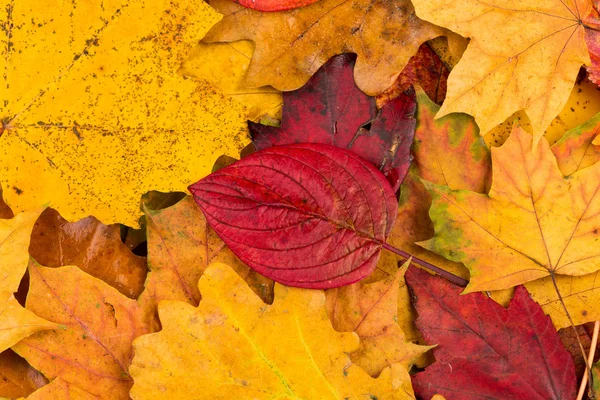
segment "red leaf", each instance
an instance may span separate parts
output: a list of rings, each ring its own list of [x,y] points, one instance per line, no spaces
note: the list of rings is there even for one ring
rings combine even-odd
[[[319,0],[235,0],[233,1],[247,8],[253,9],[255,10],[268,12],[279,11],[303,7],[314,3]]]
[[[392,189],[382,174],[370,164],[348,151],[324,144],[296,144],[265,149],[249,156],[204,178],[189,188],[211,226],[238,257],[256,271],[285,285],[320,289],[337,287],[353,283],[365,277],[375,269],[382,245],[391,229],[397,213],[397,202]]]
[[[589,15],[584,18],[584,23],[586,27],[585,32],[585,38],[592,65],[586,66],[586,68],[589,74],[589,79],[596,84],[600,86],[600,15],[598,11],[600,1],[595,0]]]
[[[261,125],[249,122],[249,126],[255,146],[259,150],[278,145],[297,143],[322,143],[348,149],[382,170],[396,191],[407,173],[411,160],[410,151],[416,124],[415,116],[416,104],[414,90],[407,91],[389,102],[378,113],[375,104],[375,98],[365,95],[355,84],[353,79],[354,55],[344,54],[332,58],[309,80],[305,86],[295,91],[284,93],[282,124],[280,128]]]
[[[416,268],[409,268],[406,274],[406,280],[413,294],[415,306],[419,315],[416,324],[428,344],[439,344],[433,351],[437,361],[423,372],[413,376],[413,385],[418,395],[429,400],[436,392],[450,399],[575,399],[576,389],[576,379],[573,361],[563,346],[548,316],[544,314],[540,306],[532,300],[524,287],[518,286],[507,310],[479,292],[460,296],[462,289],[443,279]]]

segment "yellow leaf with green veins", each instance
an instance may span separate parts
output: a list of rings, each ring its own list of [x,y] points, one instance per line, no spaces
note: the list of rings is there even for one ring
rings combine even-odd
[[[6,201],[15,213],[49,203],[68,220],[77,220],[92,214],[106,224],[118,222],[134,227],[138,226],[140,196],[149,190],[184,191],[189,184],[210,173],[212,165],[221,153],[236,155],[249,142],[246,127],[246,110],[243,105],[219,93],[207,83],[181,76],[176,72],[192,47],[221,17],[201,0],[174,2],[166,0],[63,1],[53,0],[0,1],[0,24],[6,27],[0,35],[3,44],[0,56],[0,119],[3,123],[0,139],[0,181]]]
[[[430,215],[434,223],[435,236],[421,245],[451,260],[464,263],[470,271],[472,277],[466,292],[504,289],[553,274],[570,275],[584,275],[600,270],[600,251],[598,246],[600,238],[600,163],[595,164],[565,178],[558,167],[556,159],[547,142],[543,139],[533,150],[531,136],[517,126],[503,147],[492,149],[492,185],[488,195],[462,190],[453,191],[447,187],[426,183],[433,199]]]
[[[325,307],[325,296],[322,291],[294,288],[276,285],[274,305],[266,305],[228,265],[216,263],[206,269],[198,285],[203,298],[198,307],[179,301],[164,301],[159,304],[159,314],[163,329],[159,332],[139,337],[134,342],[135,356],[129,370],[135,382],[131,392],[132,399],[196,398],[201,399],[304,399],[330,400],[415,399],[407,370],[398,363],[385,369],[377,379],[372,378],[363,370],[351,362],[348,354],[356,350],[359,343],[356,333],[340,333],[333,329]]]

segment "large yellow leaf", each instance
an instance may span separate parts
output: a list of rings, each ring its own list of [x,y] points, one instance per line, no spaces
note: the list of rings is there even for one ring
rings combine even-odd
[[[535,143],[539,141],[544,131],[566,103],[580,67],[591,62],[584,39],[584,28],[581,20],[591,11],[591,0],[558,1],[518,0],[459,0],[455,1],[439,0],[413,0],[417,15],[421,18],[449,29],[471,40],[464,54],[449,76],[447,97],[438,115],[442,116],[454,112],[465,112],[474,116],[483,134],[489,131],[516,111],[524,109],[530,119]]]
[[[445,30],[417,18],[409,0],[323,0],[299,9],[270,13],[259,12],[226,0],[212,0],[211,5],[226,16],[204,38],[205,42],[231,42],[243,39],[252,40],[255,44],[255,51],[246,76],[246,83],[251,87],[271,85],[280,90],[293,90],[300,87],[331,57],[338,54],[352,52],[358,55],[354,72],[356,84],[368,94],[375,95],[390,87],[422,43],[432,38],[446,34]]]
[[[276,286],[274,303],[270,306],[263,303],[231,268],[224,264],[216,263],[207,268],[199,282],[202,300],[197,308],[187,303],[178,301],[162,301],[158,308],[163,331],[139,337],[134,343],[135,355],[130,370],[135,382],[130,395],[135,399],[193,398],[200,399],[336,399],[414,399],[407,370],[398,363],[384,370],[378,379],[374,379],[351,362],[347,354],[358,348],[358,338],[355,333],[340,333],[333,330],[325,306],[325,295],[320,291]]]
[[[453,191],[447,187],[426,183],[434,200],[430,212],[436,233],[433,239],[420,243],[425,247],[455,261],[463,262],[471,271],[471,280],[466,292],[502,289],[555,274],[570,275],[584,275],[600,270],[600,254],[598,243],[600,236],[600,162],[564,178],[558,167],[556,159],[545,139],[532,149],[531,136],[519,128],[515,128],[511,136],[502,147],[492,149],[493,182],[488,196],[464,190]]]
[[[15,300],[13,293],[17,291],[20,282],[26,270],[29,259],[28,249],[30,241],[30,236],[35,222],[42,210],[21,213],[10,219],[0,219],[0,351],[4,351],[24,338],[40,330],[57,328],[58,325],[45,320],[37,316],[30,311],[25,309]]]
[[[45,268],[32,261],[29,268],[30,284],[26,307],[37,314],[62,325],[62,329],[40,332],[30,336],[13,346],[13,350],[23,357],[33,366],[50,379],[61,378],[94,395],[109,399],[129,399],[128,392],[133,382],[128,372],[128,368],[133,355],[132,341],[138,336],[148,332],[148,326],[144,324],[142,311],[136,301],[126,297],[112,287],[73,266],[54,268]]]
[[[236,257],[208,224],[204,215],[190,195],[174,205],[163,210],[151,210],[145,207],[148,244],[148,262],[150,270],[145,285],[145,289],[138,301],[149,320],[154,320],[156,328],[160,326],[156,315],[159,302],[163,300],[180,300],[197,306],[201,298],[197,282],[210,263],[218,261],[229,265],[248,282],[253,290],[265,301],[273,301],[273,281],[253,271]]]
[[[248,143],[245,123],[246,115],[244,106],[218,93],[207,84],[178,75],[176,71],[192,46],[221,17],[201,0],[134,0],[68,2],[57,0],[0,1],[0,23],[4,26],[0,59],[0,118],[3,124],[0,140],[0,177],[6,201],[16,213],[48,202],[68,220],[80,219],[92,214],[105,223],[121,222],[131,226],[138,226],[139,197],[149,190],[182,191],[191,183],[209,173],[216,158],[223,153],[235,154]]]

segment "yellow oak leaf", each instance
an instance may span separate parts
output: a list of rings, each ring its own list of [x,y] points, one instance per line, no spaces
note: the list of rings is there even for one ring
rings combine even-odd
[[[101,397],[92,394],[79,388],[74,384],[59,377],[53,380],[53,381],[39,389],[27,397],[27,400],[62,400],[66,399],[71,400],[99,400]]]
[[[241,102],[249,107],[248,119],[258,123],[265,114],[276,119],[281,119],[281,109],[283,102],[280,92],[271,87],[251,88],[245,86],[244,77],[249,65],[255,46],[249,41],[240,41],[232,43],[198,43],[192,50],[179,71],[183,75],[205,80],[225,94]]]
[[[159,304],[159,312],[162,328],[160,332],[142,336],[134,341],[135,355],[130,370],[135,382],[130,395],[135,399],[193,398],[202,399],[344,399],[415,399],[407,371],[400,363],[385,369],[376,380],[351,362],[347,354],[355,350],[359,343],[356,333],[338,333],[332,327],[325,306],[324,292],[276,285],[274,305],[266,305],[229,266],[217,262],[206,269],[198,285],[203,298],[198,307],[179,301],[164,301]]]
[[[437,116],[442,116],[455,112],[464,112],[473,115],[483,135],[517,111],[524,109],[530,120],[535,145],[539,141],[543,133],[566,103],[581,66],[591,64],[585,41],[583,20],[589,13],[593,3],[589,0],[558,1],[518,0],[460,0],[456,1],[436,0],[413,0],[417,15],[423,19],[444,27],[471,40],[462,58],[449,75],[447,97]]]
[[[531,136],[517,126],[503,147],[492,149],[493,183],[488,195],[462,190],[452,190],[447,187],[425,183],[433,197],[430,213],[435,227],[435,236],[421,245],[451,260],[464,263],[470,270],[471,280],[465,292],[503,289],[540,278],[557,274],[566,275],[584,275],[600,270],[598,245],[600,222],[600,162],[581,170],[565,178],[558,167],[557,161],[546,140],[542,140],[533,149]]]
[[[138,301],[144,310],[147,319],[154,320],[155,331],[160,326],[156,315],[159,302],[163,300],[179,300],[197,306],[201,298],[198,288],[198,281],[206,268],[212,263],[217,261],[229,264],[240,276],[244,277],[250,286],[264,301],[271,302],[273,297],[273,281],[257,273],[241,262],[209,226],[204,215],[191,196],[186,196],[183,200],[170,207],[160,210],[152,210],[145,208],[148,244],[148,262],[150,270],[146,279],[145,288]]]
[[[24,338],[38,331],[58,328],[58,325],[41,318],[23,307],[15,300],[13,293],[17,292],[20,282],[26,270],[30,258],[28,252],[31,233],[35,222],[42,209],[17,214],[13,219],[0,219],[0,334],[0,351],[4,351]]]
[[[219,93],[208,84],[178,75],[177,70],[191,48],[221,17],[201,0],[174,2],[166,0],[134,1],[130,0],[70,2],[51,0],[0,1],[0,9],[5,10],[0,18],[5,37],[0,56],[0,118],[2,122],[0,141],[0,181],[6,201],[15,213],[49,203],[68,220],[77,220],[92,214],[106,224],[117,222],[138,227],[140,195],[150,190],[183,191],[191,183],[210,173],[214,162],[221,153],[237,154],[248,142],[245,106]]]
[[[304,85],[310,77],[331,57],[338,54],[352,52],[358,55],[354,71],[355,81],[359,88],[369,95],[376,95],[390,87],[422,43],[435,37],[445,35],[447,31],[417,18],[410,0],[399,0],[392,2],[381,0],[322,0],[300,9],[269,13],[252,10],[226,0],[211,0],[210,4],[225,16],[223,20],[213,27],[203,40],[208,43],[217,42],[231,42],[244,39],[254,41],[255,51],[246,75],[246,84],[250,87],[272,86],[280,90],[294,90]]]
[[[94,395],[109,399],[129,399],[129,391],[133,382],[128,370],[133,354],[132,342],[136,337],[149,332],[149,327],[144,323],[142,310],[135,300],[127,298],[113,287],[73,266],[54,268],[44,268],[32,260],[29,266],[30,284],[26,305],[28,309],[45,318],[62,325],[62,329],[39,332],[28,337],[11,348],[51,380],[61,378]]]
[[[383,280],[367,284],[361,282],[351,285],[326,291],[327,307],[334,329],[341,332],[354,332],[360,337],[360,344],[358,350],[350,354],[351,360],[366,371],[372,376],[378,376],[383,369],[397,362],[408,368],[424,353],[429,350],[431,346],[419,346],[408,341],[398,323],[398,301],[400,288],[405,287],[404,274],[408,265],[405,265],[394,274]]]

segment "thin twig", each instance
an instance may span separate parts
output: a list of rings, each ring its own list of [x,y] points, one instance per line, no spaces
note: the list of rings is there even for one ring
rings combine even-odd
[[[579,390],[576,400],[582,400],[587,384],[589,373],[592,367],[593,362],[598,339],[598,335],[600,330],[600,321],[595,321],[594,328],[589,355],[587,360],[586,367]],[[590,390],[593,390],[593,385],[590,379]]]
[[[568,310],[558,287],[554,271],[550,271],[550,276],[556,292],[558,296],[560,304],[561,304],[570,323],[570,325],[574,333],[576,338],[582,355],[585,361],[586,355],[585,351],[582,343],[579,337],[577,330],[570,314]],[[591,372],[591,368],[588,367],[586,362],[586,370]]]
[[[420,259],[392,246],[387,243],[382,243],[383,248],[394,253],[399,255],[407,259],[412,258],[412,262],[437,274],[454,283],[459,286],[464,287],[468,286],[468,281],[425,261]]]

